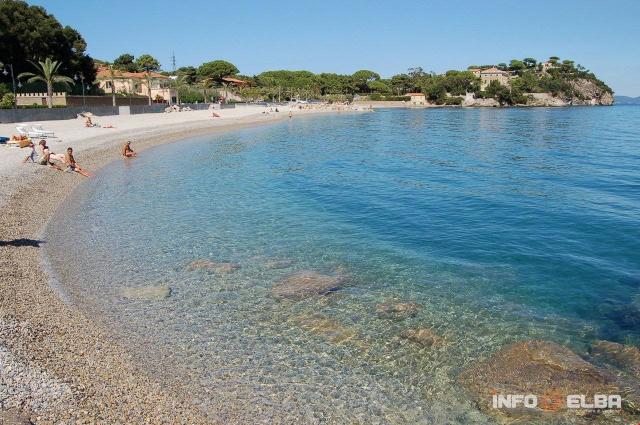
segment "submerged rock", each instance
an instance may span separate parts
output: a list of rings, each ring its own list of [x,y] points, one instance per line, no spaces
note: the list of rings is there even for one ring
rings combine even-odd
[[[314,271],[301,271],[283,278],[276,284],[272,287],[271,292],[274,297],[284,299],[301,299],[316,295],[324,295],[341,287],[344,282],[344,278],[341,274],[335,276],[322,274]]]
[[[418,328],[416,329],[408,329],[402,332],[400,336],[424,347],[430,347],[442,343],[442,338],[430,328]]]
[[[640,351],[637,347],[625,345],[608,341],[598,341],[593,346],[592,350],[594,355],[603,359],[608,362],[613,364],[636,377],[636,378],[640,379]]]
[[[219,274],[226,274],[231,273],[241,268],[239,264],[227,262],[215,262],[208,259],[197,259],[187,264],[186,269],[188,271],[196,271],[201,270],[208,271],[212,271]]]
[[[581,394],[589,398],[596,394],[619,394],[619,389],[612,381],[611,377],[590,363],[584,360],[567,348],[553,342],[538,340],[530,340],[515,343],[505,347],[492,355],[489,359],[477,363],[463,372],[459,377],[459,382],[475,396],[481,409],[492,412],[498,412],[509,415],[529,414],[544,411],[556,411],[566,409],[566,396],[572,394]],[[523,395],[532,394],[538,396],[538,407],[533,409],[503,409],[497,410],[492,408],[492,398],[494,394],[502,395],[517,394]],[[580,413],[578,409],[569,409]]]
[[[353,339],[356,337],[357,333],[352,329],[347,328],[334,320],[321,315],[312,315],[310,316],[303,316],[296,318],[297,324],[303,329],[321,337],[333,344],[337,345]]]
[[[380,318],[400,320],[415,316],[422,307],[420,304],[413,302],[402,302],[390,301],[376,305],[376,313]]]
[[[632,331],[640,328],[640,308],[632,304],[622,305],[613,306],[610,310],[605,313],[605,317],[613,322],[623,331]]]
[[[125,288],[121,291],[122,297],[133,300],[144,300],[153,301],[162,300],[167,298],[171,295],[171,290],[168,286],[164,285],[154,285],[156,286],[136,287]]]

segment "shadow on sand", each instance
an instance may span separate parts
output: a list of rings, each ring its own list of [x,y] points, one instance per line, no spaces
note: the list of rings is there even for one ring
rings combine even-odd
[[[41,245],[45,243],[44,241],[24,238],[9,240],[6,241],[0,240],[0,247],[41,247]]]

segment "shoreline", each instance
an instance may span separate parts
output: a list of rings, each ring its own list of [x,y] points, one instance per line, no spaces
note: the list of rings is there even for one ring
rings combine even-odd
[[[58,172],[47,166],[0,163],[0,173],[11,188],[0,193],[0,242],[0,307],[0,352],[2,379],[0,383],[13,390],[0,407],[0,419],[4,418],[8,410],[22,418],[44,423],[73,422],[128,422],[175,423],[177,417],[181,423],[216,423],[216,418],[206,418],[190,403],[188,392],[180,386],[167,388],[158,384],[134,363],[124,347],[114,341],[107,326],[87,317],[76,308],[66,304],[50,283],[39,248],[45,241],[40,239],[51,216],[62,207],[67,196],[83,181],[84,177],[71,173]],[[119,148],[125,139],[132,139],[135,151],[141,152],[152,147],[200,136],[211,135],[281,122],[288,119],[288,111],[266,115],[259,111],[214,121],[196,119],[164,125],[131,129],[124,138],[120,131],[83,138],[80,142],[65,141],[64,146],[73,145],[79,163],[95,172],[112,161],[120,159]],[[294,117],[337,114],[335,110],[294,110]],[[79,120],[67,120],[59,124],[77,125]],[[59,151],[61,144],[53,142],[51,146],[53,151]],[[157,120],[166,114],[147,114]],[[226,417],[219,422],[233,422],[233,418]],[[99,121],[106,121],[109,117],[99,117]],[[20,157],[26,155],[26,151],[20,150]],[[17,159],[14,153],[8,161]],[[20,390],[26,384],[28,391]]]

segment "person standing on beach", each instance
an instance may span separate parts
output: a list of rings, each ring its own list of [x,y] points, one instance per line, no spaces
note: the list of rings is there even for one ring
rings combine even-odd
[[[67,172],[76,172],[86,177],[91,177],[91,174],[78,165],[73,155],[73,151],[71,147],[69,147],[65,156],[65,163],[67,166]]]
[[[29,155],[24,158],[22,162],[25,163],[30,162],[34,163],[38,162],[38,155],[36,151],[35,146],[33,142],[31,142],[27,145],[31,150],[31,151]]]
[[[133,150],[130,145],[131,145],[131,141],[127,141],[123,147],[122,150],[122,155],[125,157],[129,158],[137,156],[137,155]]]

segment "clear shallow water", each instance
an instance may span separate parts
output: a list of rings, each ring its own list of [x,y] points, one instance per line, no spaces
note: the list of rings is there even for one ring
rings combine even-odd
[[[238,415],[246,421],[363,422],[367,423],[492,422],[476,410],[457,385],[456,377],[462,369],[506,344],[520,339],[541,338],[561,342],[584,356],[595,339],[640,344],[640,107],[607,108],[386,110],[368,114],[316,117],[157,147],[133,161],[113,162],[76,191],[48,227],[46,254],[68,297],[85,312],[112,324],[115,337],[130,345],[144,366],[159,378],[188,384],[203,412],[222,419]],[[278,280],[298,270],[348,273],[348,285],[331,295],[290,302],[274,299],[269,290]],[[413,301],[422,305],[415,317],[397,321],[377,315],[375,306],[388,300]],[[163,301],[132,301],[121,298],[122,288],[162,284],[172,287],[171,296]],[[242,268],[228,275],[188,270],[184,266],[199,258],[238,263]],[[445,342],[425,349],[399,336],[405,329],[431,327]],[[274,269],[273,260],[285,260]]]

